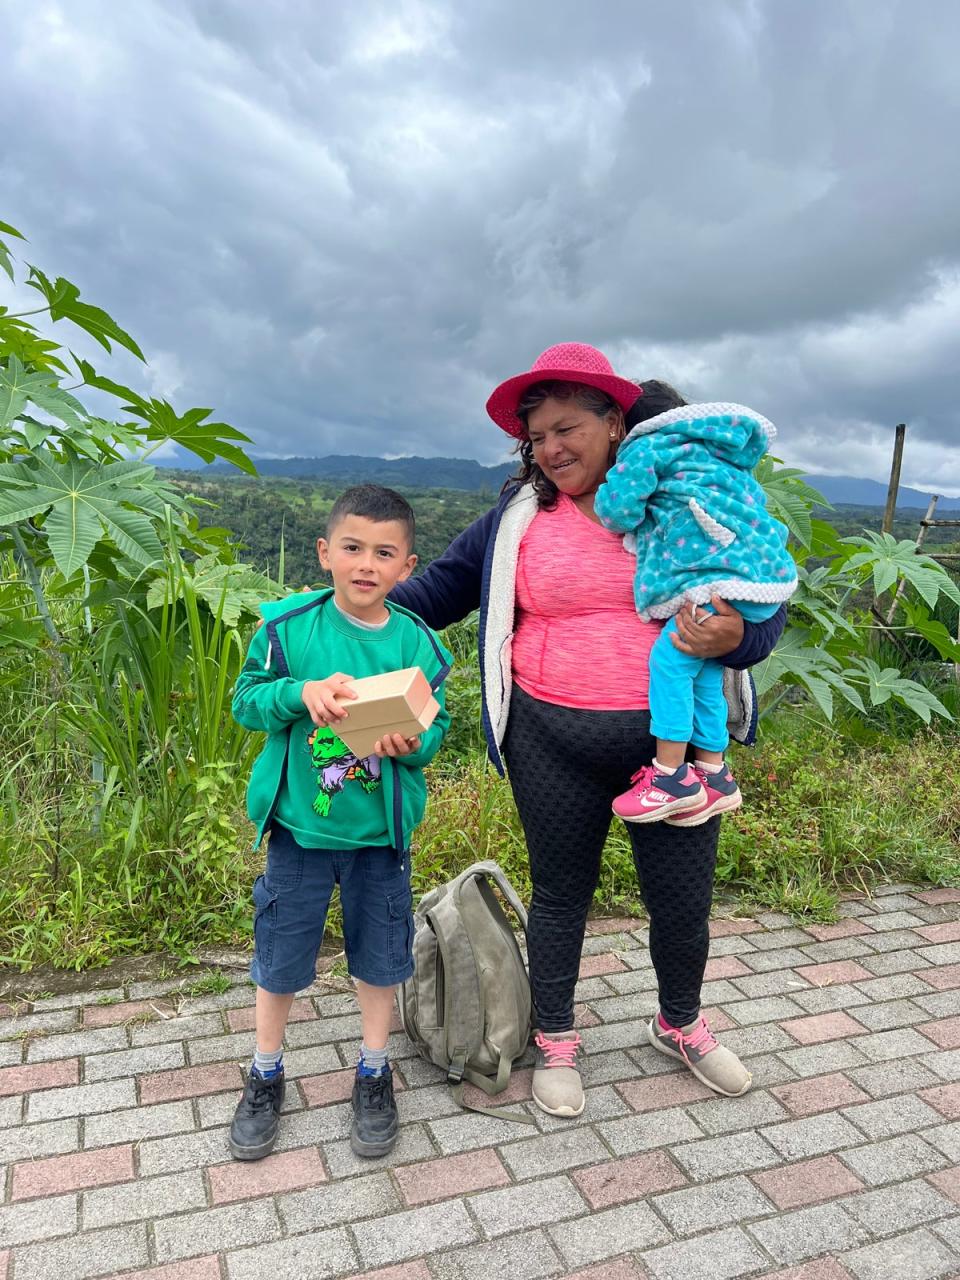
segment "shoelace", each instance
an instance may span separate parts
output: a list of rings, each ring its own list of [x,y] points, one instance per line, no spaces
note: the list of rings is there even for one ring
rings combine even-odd
[[[575,1033],[568,1039],[560,1040],[550,1039],[538,1032],[535,1037],[535,1043],[537,1047],[544,1055],[544,1064],[545,1068],[564,1067],[575,1067],[577,1054],[582,1042],[579,1034]]]
[[[363,1076],[359,1077],[364,1087],[360,1090],[365,1108],[382,1110],[385,1104],[387,1080],[385,1075],[379,1076]]]
[[[690,1061],[687,1051],[687,1046],[701,1057],[720,1046],[719,1042],[710,1030],[705,1018],[701,1017],[695,1029],[687,1035],[677,1028],[666,1028],[658,1024],[659,1033],[676,1042],[678,1048],[683,1058],[689,1065]]]
[[[252,1088],[249,1103],[251,1110],[257,1111],[265,1107],[273,1105],[274,1099],[273,1081],[254,1075],[249,1078]]]
[[[631,776],[631,783],[637,784],[640,789],[648,789],[652,784],[655,771],[652,766],[645,766]]]

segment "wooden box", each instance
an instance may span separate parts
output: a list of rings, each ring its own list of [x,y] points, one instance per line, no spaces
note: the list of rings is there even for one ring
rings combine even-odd
[[[342,704],[349,714],[335,726],[335,732],[357,757],[362,759],[372,754],[376,742],[387,734],[399,733],[408,738],[419,735],[432,725],[440,706],[433,696],[428,681],[419,667],[412,667],[354,680],[348,685],[360,695],[354,700],[344,698]]]

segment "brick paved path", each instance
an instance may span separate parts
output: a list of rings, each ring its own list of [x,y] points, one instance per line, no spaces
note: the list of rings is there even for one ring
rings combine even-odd
[[[644,1044],[643,1027],[653,1008],[653,978],[643,930],[623,921],[595,923],[587,940],[579,995],[589,1101],[582,1120],[559,1123],[535,1111],[536,1129],[459,1112],[436,1072],[412,1056],[401,1034],[391,1041],[401,1080],[402,1139],[389,1159],[364,1163],[349,1151],[347,1104],[359,1024],[352,996],[320,985],[296,1003],[285,1062],[295,1080],[277,1152],[252,1166],[229,1162],[224,1137],[251,1044],[252,990],[241,973],[223,995],[182,998],[176,982],[141,983],[0,1008],[0,1158],[5,1165],[0,1222],[0,1280],[79,1280],[107,1276],[157,1280],[245,1280],[361,1276],[386,1280],[520,1280],[551,1276],[582,1280],[716,1280],[747,1275],[802,1280],[913,1280],[960,1275],[960,891],[897,888],[843,904],[839,923],[802,929],[783,916],[717,920],[705,998],[727,1043],[749,1061],[757,1087],[739,1101],[717,1098]],[[529,1098],[529,1070],[520,1070],[510,1088],[511,1099]]]

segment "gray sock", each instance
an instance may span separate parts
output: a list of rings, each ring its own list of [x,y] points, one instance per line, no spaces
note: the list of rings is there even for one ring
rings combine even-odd
[[[252,1066],[254,1071],[263,1078],[270,1078],[282,1071],[282,1048],[274,1052],[263,1052],[256,1048]]]
[[[366,1044],[362,1042],[358,1069],[362,1074],[379,1076],[387,1066],[388,1059],[386,1047],[378,1050],[369,1048]]]

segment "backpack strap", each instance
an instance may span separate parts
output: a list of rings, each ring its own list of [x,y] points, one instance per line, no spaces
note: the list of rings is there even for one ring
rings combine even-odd
[[[483,877],[493,882],[517,917],[525,934],[527,929],[527,912],[514,888],[499,865],[488,859],[474,864],[449,883],[448,890],[453,897],[457,896],[463,883],[468,880]]]

